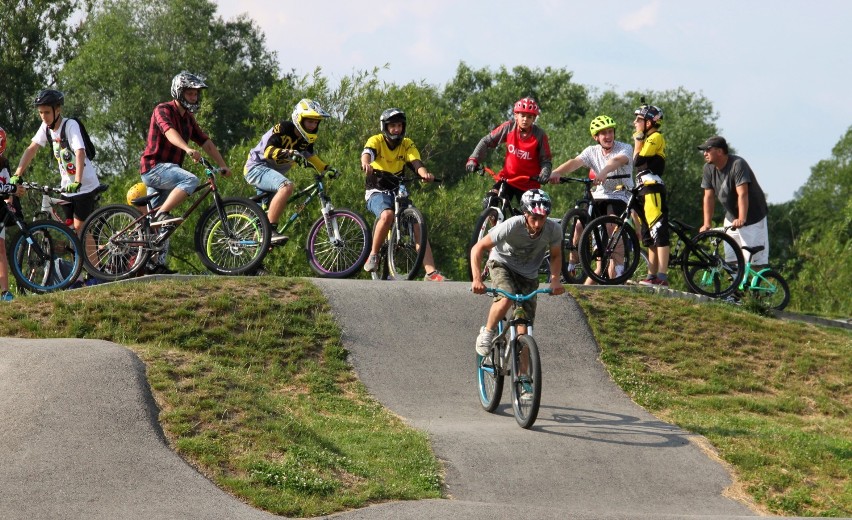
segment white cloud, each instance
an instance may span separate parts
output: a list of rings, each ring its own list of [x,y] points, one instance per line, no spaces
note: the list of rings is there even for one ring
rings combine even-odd
[[[660,8],[660,0],[653,0],[634,13],[626,15],[620,18],[617,25],[622,29],[629,32],[637,32],[657,25]]]

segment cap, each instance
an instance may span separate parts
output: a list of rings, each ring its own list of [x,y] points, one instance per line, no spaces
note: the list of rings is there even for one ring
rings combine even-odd
[[[728,154],[728,145],[726,141],[723,137],[717,136],[711,136],[702,144],[697,147],[698,149],[703,151],[713,147],[723,149]]]

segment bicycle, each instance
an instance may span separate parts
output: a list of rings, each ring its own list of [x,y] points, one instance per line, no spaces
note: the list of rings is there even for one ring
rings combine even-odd
[[[90,254],[85,257],[85,268],[92,276],[105,281],[123,280],[132,276],[146,265],[150,257],[164,249],[169,238],[209,195],[213,195],[213,204],[204,211],[197,222],[194,238],[195,250],[204,266],[215,274],[236,275],[251,273],[259,267],[268,251],[271,233],[263,210],[253,201],[243,198],[222,198],[215,180],[218,169],[202,157],[201,162],[205,170],[206,180],[194,191],[193,196],[200,193],[192,204],[173,226],[151,226],[158,206],[154,206],[152,200],[166,195],[168,190],[135,199],[132,206],[121,204],[109,205],[96,210],[84,223],[82,234],[87,244],[93,244]],[[144,215],[135,206],[146,207]]]
[[[428,240],[425,219],[422,213],[412,204],[406,183],[420,179],[419,175],[400,176],[373,170],[377,176],[386,178],[397,186],[390,191],[394,198],[394,220],[391,228],[379,252],[379,263],[380,269],[371,273],[371,279],[394,280],[413,280],[422,266]],[[441,182],[437,178],[433,182]]]
[[[28,223],[24,217],[18,197],[11,195],[11,202],[1,201],[6,211],[0,227],[6,227],[13,222],[19,231],[16,237],[6,240],[10,267],[19,289],[36,293],[43,293],[66,289],[75,282],[83,269],[84,257],[82,243],[73,230],[62,223],[49,220],[38,220]]]
[[[486,166],[480,166],[478,170],[480,174],[487,173],[497,182],[496,187],[487,192],[488,201],[487,205],[477,218],[471,240],[467,248],[468,278],[472,280],[472,268],[470,254],[471,248],[493,228],[507,219],[523,213],[512,205],[511,197],[508,193],[508,179],[505,175],[496,173],[490,168]],[[541,263],[540,273],[549,276],[549,266],[550,258],[549,251]],[[483,258],[480,271],[484,280],[488,278],[487,256]],[[567,265],[563,254],[562,274],[563,282],[568,279]],[[569,181],[565,179],[560,179],[561,184]],[[529,178],[537,180],[537,176]]]
[[[786,307],[790,300],[790,292],[788,284],[782,275],[773,269],[768,267],[758,270],[753,269],[751,259],[755,253],[764,250],[764,246],[746,246],[741,248],[749,254],[745,264],[745,275],[736,292],[729,297],[733,303],[740,304],[743,295],[748,295],[770,309],[780,311]]]
[[[513,295],[499,288],[487,288],[485,293],[494,296],[501,295],[513,301],[513,317],[504,325],[505,318],[498,323],[497,333],[492,341],[490,352],[485,356],[476,355],[477,377],[480,403],[487,412],[493,412],[500,403],[504,384],[504,377],[510,376],[513,411],[517,422],[523,428],[528,429],[534,424],[539,410],[542,390],[542,375],[539,351],[533,336],[533,326],[527,318],[521,304],[538,294],[551,293],[551,289],[539,289],[526,295],[517,294]],[[525,325],[527,333],[517,334],[517,325]],[[523,364],[525,354],[529,359]]]
[[[56,209],[71,204],[68,196],[62,194],[61,188],[54,188],[46,185],[42,185],[32,182],[22,182],[22,185],[28,190],[27,193],[32,194],[40,193],[40,202],[39,209],[33,215],[33,221],[40,220],[51,220],[62,223],[69,227],[73,228],[73,218],[66,218],[63,212],[62,216]],[[108,190],[109,185],[105,184],[101,184],[90,193],[94,194],[96,204],[100,199],[102,194]],[[51,194],[59,195],[59,197],[52,197]]]
[[[277,227],[280,234],[284,234],[301,215],[304,210],[313,200],[317,199],[321,215],[312,225],[306,239],[305,250],[308,262],[313,271],[322,277],[335,278],[349,277],[357,273],[364,264],[370,251],[371,235],[370,227],[362,216],[353,210],[334,207],[326,190],[324,179],[327,173],[314,170],[314,183],[290,196],[289,203],[303,199],[300,203],[287,206],[294,208],[287,219]],[[251,201],[262,202],[275,194],[267,192],[252,197]],[[304,166],[303,156],[299,152],[294,150],[291,155]],[[328,174],[329,179],[336,179],[339,173]],[[284,243],[271,246],[285,245]]]
[[[708,230],[691,236],[687,233],[695,228],[669,217],[668,228],[675,237],[672,243],[668,267],[681,267],[687,287],[693,292],[712,297],[724,297],[736,290],[744,275],[742,252],[734,239],[722,231]],[[579,249],[581,263],[588,276],[599,283],[608,285],[621,284],[632,277],[638,265],[640,256],[640,245],[632,221],[631,211],[636,209],[636,202],[641,185],[628,190],[630,194],[626,208],[620,216],[608,215],[596,218],[588,224],[581,235]],[[732,248],[736,258],[735,262],[726,261],[725,246]]]

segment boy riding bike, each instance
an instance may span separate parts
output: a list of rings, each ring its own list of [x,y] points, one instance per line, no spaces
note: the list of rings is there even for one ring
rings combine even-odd
[[[562,259],[562,227],[556,222],[547,218],[551,211],[551,200],[543,190],[533,189],[525,192],[521,198],[523,214],[508,219],[495,227],[471,248],[472,281],[471,290],[477,294],[485,294],[486,287],[482,280],[481,261],[486,251],[490,251],[487,263],[493,286],[513,294],[528,294],[538,289],[539,268],[546,254],[550,252],[550,285],[554,296],[565,292],[560,278]],[[489,311],[485,326],[481,327],[476,343],[476,352],[482,356],[487,355],[499,322],[511,308],[512,300],[497,296]],[[523,302],[523,308],[530,322],[534,322],[536,307],[536,298]],[[517,331],[521,334],[527,332],[524,326]]]

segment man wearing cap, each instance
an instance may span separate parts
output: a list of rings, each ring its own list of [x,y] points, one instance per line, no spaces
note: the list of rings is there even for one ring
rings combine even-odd
[[[703,207],[703,225],[700,232],[711,228],[715,206],[714,192],[725,211],[724,225],[734,228],[728,232],[741,246],[754,246],[763,245],[764,249],[753,256],[751,260],[754,265],[768,264],[769,250],[767,217],[768,209],[765,195],[748,163],[742,158],[736,155],[730,155],[727,141],[721,136],[712,136],[697,148],[703,152],[705,163],[701,185],[704,190]]]

